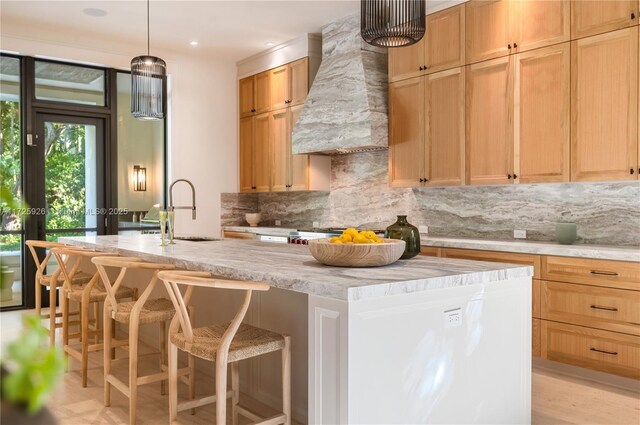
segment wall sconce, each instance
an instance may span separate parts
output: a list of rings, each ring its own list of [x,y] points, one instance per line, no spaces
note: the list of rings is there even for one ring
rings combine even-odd
[[[138,165],[134,165],[133,170],[133,174],[132,178],[133,182],[133,191],[146,191],[146,168]]]

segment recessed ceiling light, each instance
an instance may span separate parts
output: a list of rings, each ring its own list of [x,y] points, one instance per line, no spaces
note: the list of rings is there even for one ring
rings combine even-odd
[[[96,8],[85,8],[84,10],[83,8],[83,13],[90,16],[99,17],[103,17],[107,15],[108,13],[107,11],[102,9]]]
[[[266,42],[266,44],[265,42],[266,46],[273,46],[276,44],[273,42]]]
[[[191,47],[192,46],[197,46],[199,44],[198,41],[194,41],[196,40],[190,42]]]

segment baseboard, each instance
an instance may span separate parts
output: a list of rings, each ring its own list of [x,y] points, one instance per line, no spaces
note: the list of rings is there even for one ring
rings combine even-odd
[[[532,363],[534,370],[537,368],[541,370],[547,371],[571,377],[585,380],[616,388],[628,391],[637,392],[640,396],[640,381],[633,379],[593,370],[549,360],[534,357]]]

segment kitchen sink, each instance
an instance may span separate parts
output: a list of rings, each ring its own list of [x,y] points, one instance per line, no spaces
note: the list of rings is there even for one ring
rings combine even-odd
[[[195,242],[202,242],[217,241],[221,241],[222,239],[221,238],[217,238],[200,236],[174,236],[175,241],[176,240],[181,240]]]

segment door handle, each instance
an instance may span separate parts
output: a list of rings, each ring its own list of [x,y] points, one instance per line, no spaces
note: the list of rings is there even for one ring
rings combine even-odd
[[[601,306],[595,305],[591,305],[590,308],[592,309],[609,311],[613,312],[617,312],[618,310],[618,308],[613,307]]]

